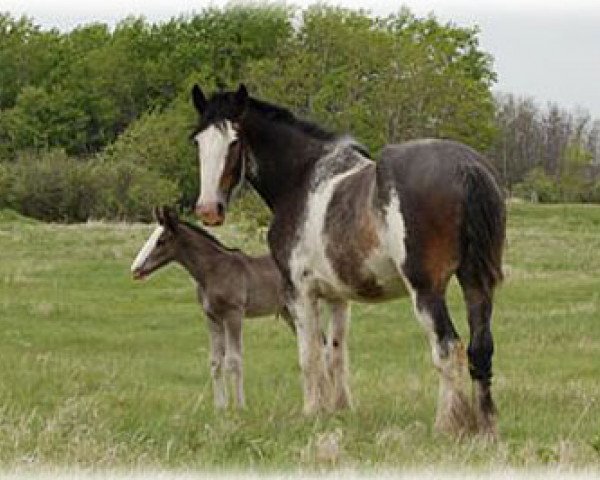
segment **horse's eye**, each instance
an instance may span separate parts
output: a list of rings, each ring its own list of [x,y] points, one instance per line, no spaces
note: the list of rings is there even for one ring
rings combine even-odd
[[[161,238],[159,238],[156,243],[157,248],[158,247],[162,247],[165,243],[165,240]]]

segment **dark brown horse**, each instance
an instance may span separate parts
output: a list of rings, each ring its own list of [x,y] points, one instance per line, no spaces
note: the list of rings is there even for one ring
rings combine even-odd
[[[271,256],[251,257],[236,249],[229,249],[203,229],[179,220],[175,212],[167,207],[154,211],[158,225],[138,254],[131,267],[134,278],[141,279],[173,261],[184,267],[196,281],[198,299],[204,310],[211,340],[210,365],[213,382],[214,401],[216,408],[225,408],[229,402],[224,376],[224,370],[233,376],[236,404],[239,408],[244,406],[242,346],[242,321],[244,317],[256,317],[271,314],[279,314],[295,329],[285,306],[281,276]]]
[[[483,158],[467,145],[445,140],[421,140],[385,147],[377,164],[349,137],[339,137],[313,124],[298,119],[283,108],[249,97],[243,84],[237,91],[216,93],[208,100],[197,85],[193,90],[193,101],[201,119],[194,137],[198,143],[201,174],[201,191],[196,212],[206,224],[222,224],[232,192],[246,178],[274,212],[268,236],[270,248],[286,282],[289,306],[296,322],[300,364],[303,376],[305,412],[311,412],[324,407],[331,397],[336,408],[350,405],[346,376],[347,358],[345,351],[348,299],[372,302],[409,294],[416,315],[426,331],[431,345],[433,362],[441,377],[436,428],[458,434],[474,430],[494,436],[496,411],[491,393],[493,343],[491,329],[493,291],[502,278],[501,263],[505,232],[505,207],[501,191]],[[451,320],[444,297],[451,276],[457,275],[467,304],[470,339],[467,355]],[[319,298],[331,304],[334,309],[332,337],[329,342],[333,388],[324,366],[319,327]],[[474,386],[474,413],[461,388],[461,378],[467,359]]]

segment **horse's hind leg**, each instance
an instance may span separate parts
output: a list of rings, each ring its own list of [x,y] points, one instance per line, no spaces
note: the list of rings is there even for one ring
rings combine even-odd
[[[480,288],[473,286],[474,282],[470,282],[469,274],[463,270],[459,270],[458,275],[463,291],[468,313],[468,321],[470,329],[470,340],[468,348],[469,371],[473,382],[474,390],[473,394],[474,406],[477,419],[477,428],[480,433],[495,438],[497,434],[496,427],[497,411],[491,393],[492,359],[494,347],[491,329],[492,305],[492,293]]]
[[[475,421],[471,407],[463,391],[463,380],[466,369],[466,357],[463,345],[452,323],[443,294],[428,291],[418,290],[412,294],[416,314],[428,335],[432,351],[433,362],[440,375],[440,381],[438,403],[435,425],[436,429],[442,432],[460,436],[473,430]]]
[[[349,370],[348,359],[347,338],[349,327],[349,308],[348,303],[344,301],[336,302],[330,304],[331,310],[331,319],[329,336],[328,341],[326,346],[327,350],[328,369],[332,382],[332,388],[333,392],[332,403],[334,409],[338,409],[351,408],[351,400],[350,391],[348,383]]]

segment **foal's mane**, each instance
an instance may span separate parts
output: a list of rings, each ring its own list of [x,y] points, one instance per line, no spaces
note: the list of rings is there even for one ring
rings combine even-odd
[[[195,224],[183,220],[179,223],[189,228],[193,231],[201,235],[207,239],[207,240],[221,249],[228,252],[242,252],[237,248],[231,248],[224,245],[215,237],[207,231],[201,227]]]

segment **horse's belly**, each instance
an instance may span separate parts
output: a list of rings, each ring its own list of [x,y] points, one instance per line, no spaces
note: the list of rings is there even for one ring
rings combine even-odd
[[[357,291],[357,300],[368,301],[382,301],[407,295],[408,291],[405,282],[399,274],[394,262],[391,257],[378,251],[372,255],[361,265],[359,270],[363,279],[362,282],[367,283],[371,283],[377,286],[376,290],[365,292]]]
[[[341,297],[363,302],[378,302],[406,296],[408,291],[391,258],[381,255],[374,255],[362,263],[356,263],[345,266],[353,273],[343,275],[334,268],[323,250],[320,255],[315,256],[315,262],[307,265],[306,271],[310,274],[310,281],[320,296],[333,299]],[[346,283],[342,278],[352,280]]]

